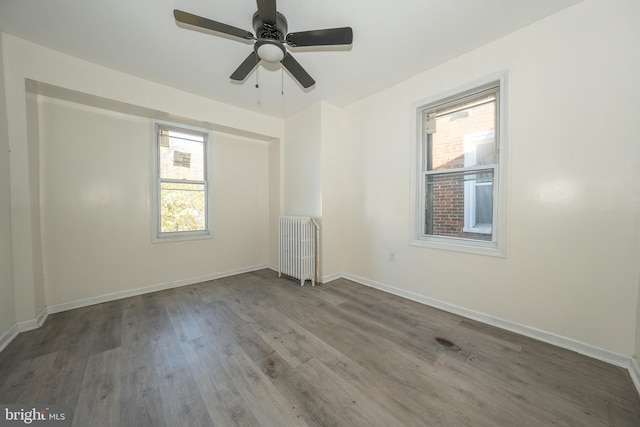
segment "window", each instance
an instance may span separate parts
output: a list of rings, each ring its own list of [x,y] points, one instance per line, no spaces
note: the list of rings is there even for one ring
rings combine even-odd
[[[209,135],[206,131],[180,127],[156,122],[154,143],[155,151],[155,168],[156,173],[154,190],[155,218],[154,225],[156,239],[169,238],[186,239],[209,236],[209,196],[207,158],[208,147],[207,143]]]
[[[495,251],[500,249],[500,229],[498,218],[503,216],[504,192],[498,182],[500,176],[502,135],[501,128],[501,80],[433,100],[418,107],[418,133],[417,150],[418,182],[416,186],[418,207],[416,216],[417,230],[417,245],[436,246],[451,249],[477,248]]]

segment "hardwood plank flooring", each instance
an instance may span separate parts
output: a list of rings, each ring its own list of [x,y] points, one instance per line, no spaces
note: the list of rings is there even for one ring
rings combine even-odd
[[[70,405],[73,426],[453,426],[640,426],[640,399],[626,370],[578,354],[391,295],[342,279],[314,287],[279,278],[272,270],[263,270],[51,315],[40,329],[21,334],[0,353],[0,403],[54,403]],[[453,351],[435,341],[435,337],[446,337],[456,344]]]

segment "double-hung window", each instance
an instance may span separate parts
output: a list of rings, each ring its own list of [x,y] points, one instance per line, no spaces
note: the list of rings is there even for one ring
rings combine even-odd
[[[207,158],[209,133],[204,130],[175,126],[162,123],[155,123],[155,180],[154,193],[155,236],[158,241],[166,238],[185,239],[202,237],[210,234],[208,166]]]
[[[498,219],[503,211],[499,181],[501,164],[501,85],[499,80],[440,99],[418,107],[418,164],[419,174],[418,178],[419,204],[417,218],[417,242],[448,248],[484,248],[495,252],[500,249],[498,236],[505,231],[499,229],[501,223]]]

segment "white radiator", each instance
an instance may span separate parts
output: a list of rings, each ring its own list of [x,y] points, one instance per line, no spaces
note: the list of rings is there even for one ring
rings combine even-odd
[[[282,216],[279,222],[279,277],[285,275],[300,280],[302,287],[306,280],[310,280],[313,286],[315,285],[317,268],[317,238],[318,224],[313,217],[286,216]]]

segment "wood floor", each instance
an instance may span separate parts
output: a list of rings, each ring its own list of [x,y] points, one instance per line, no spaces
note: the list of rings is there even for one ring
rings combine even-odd
[[[431,308],[341,279],[324,285],[303,287],[267,269],[181,288],[139,296],[52,315],[40,329],[20,334],[0,355],[0,403],[57,403],[70,405],[74,426],[300,426],[640,426],[640,400],[627,371],[568,351]],[[456,347],[446,347],[435,341],[436,336],[451,340]]]

